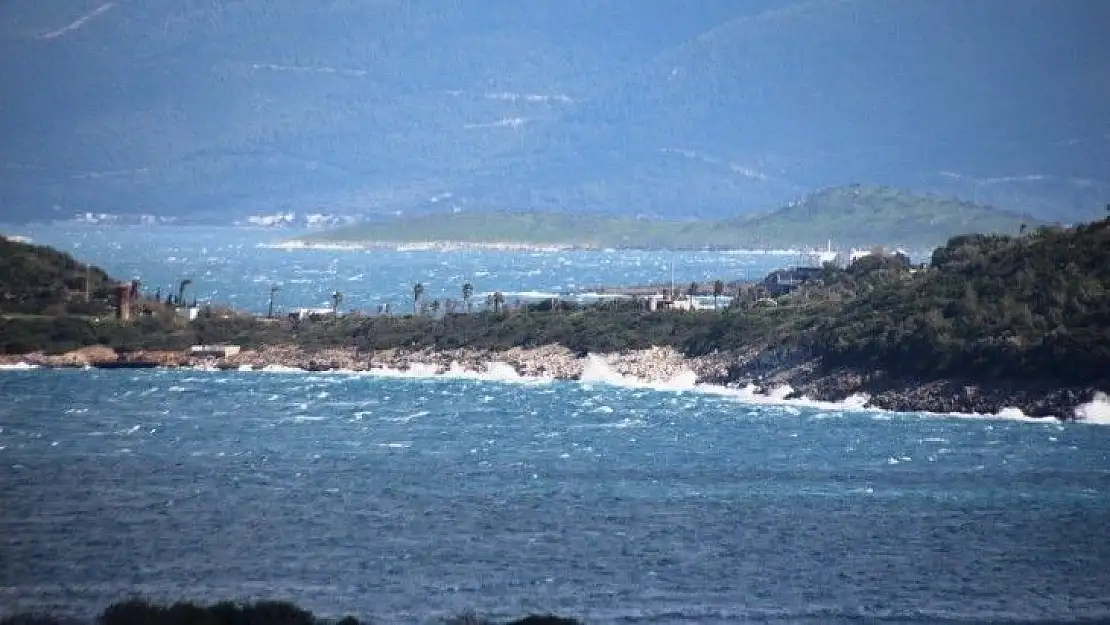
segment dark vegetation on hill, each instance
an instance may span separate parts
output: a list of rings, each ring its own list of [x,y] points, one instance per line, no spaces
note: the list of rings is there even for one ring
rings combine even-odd
[[[1065,380],[1078,384],[1110,379],[1110,219],[1066,230],[1046,228],[1018,238],[978,235],[956,237],[933,253],[930,270],[912,279],[881,271],[834,315],[816,322],[813,333],[814,345],[827,363],[880,368],[894,373],[933,378],[953,376],[981,379]]]
[[[69,255],[44,246],[35,246],[13,241],[0,237],[0,313],[15,313],[78,314],[103,312],[107,310],[105,303],[115,282],[100,268],[87,266]]]
[[[436,316],[346,316],[314,322],[272,320],[215,312],[188,325],[162,314],[141,318],[129,324],[70,316],[14,316],[0,320],[0,352],[23,353],[35,350],[63,351],[86,345],[105,344],[121,350],[180,349],[196,343],[236,343],[248,347],[291,343],[308,349],[341,346],[363,349],[410,348],[450,349],[463,347],[496,350],[558,343],[581,354],[644,348],[654,345],[672,346],[689,355],[736,350],[784,349],[802,351],[830,368],[839,367],[920,379],[1025,380],[1075,385],[1107,381],[1110,358],[1110,219],[1069,229],[1041,228],[1019,236],[971,235],[956,237],[934,252],[928,268],[912,268],[898,256],[866,256],[844,270],[826,266],[820,280],[787,295],[770,298],[758,287],[742,287],[733,305],[716,312],[645,311],[640,301],[621,301],[584,307],[541,303],[519,310]]]
[[[337,620],[320,618],[292,603],[277,601],[264,601],[242,604],[223,602],[205,606],[189,602],[178,602],[171,605],[159,605],[136,599],[116,603],[106,608],[96,619],[96,625],[356,625],[373,623],[350,616]],[[0,619],[0,625],[71,625],[80,621],[41,614],[19,614]],[[532,615],[503,623],[505,625],[582,625],[578,620],[550,615]],[[471,614],[441,620],[444,625],[501,625],[500,623]]]
[[[426,215],[382,220],[310,235],[301,239],[310,242],[399,242],[448,241],[553,244],[598,248],[691,249],[717,248],[750,249],[822,246],[831,241],[842,247],[869,247],[875,245],[894,245],[918,249],[936,246],[953,236],[970,232],[1017,234],[1023,225],[1031,227],[1039,223],[1031,217],[965,202],[882,187],[853,186],[824,189],[799,202],[765,214],[721,220],[673,221],[606,215],[583,215],[549,212],[496,212],[468,211],[447,215]]]

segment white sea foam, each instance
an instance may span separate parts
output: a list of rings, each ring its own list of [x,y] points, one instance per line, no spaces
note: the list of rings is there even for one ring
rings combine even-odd
[[[794,391],[788,384],[771,389],[769,393],[760,393],[754,384],[742,388],[696,383],[696,373],[688,370],[679,371],[667,380],[646,380],[617,372],[601,356],[589,354],[578,382],[586,384],[601,384],[623,388],[665,392],[696,392],[735,400],[742,404],[783,407],[791,414],[799,414],[796,408],[809,408],[826,411],[872,412],[875,418],[889,419],[894,412],[867,405],[871,398],[866,394],[857,394],[840,401],[824,401],[801,397],[790,397]],[[511,364],[494,361],[485,364],[485,371],[469,370],[454,361],[444,372],[433,364],[411,363],[407,369],[375,368],[365,371],[338,369],[313,374],[366,375],[376,377],[418,379],[464,379],[484,382],[537,384],[553,382],[553,378],[521,376]],[[945,413],[915,412],[910,414],[959,418],[992,419],[1048,424],[1049,419],[1026,416],[1020,409],[1009,407],[995,414],[973,413]],[[1093,401],[1077,408],[1077,415],[1086,423],[1110,425],[1110,398],[1100,392]],[[269,365],[260,370],[266,372],[305,373],[304,369],[279,365]]]
[[[687,370],[679,371],[667,380],[646,380],[617,372],[602,357],[592,354],[588,355],[578,382],[586,385],[597,384],[649,391],[674,392],[693,392],[731,399],[743,404],[780,406],[791,409],[793,414],[798,414],[797,408],[811,408],[824,411],[868,412],[886,418],[894,412],[866,405],[870,399],[867,394],[857,394],[840,401],[821,401],[804,397],[791,398],[793,390],[788,384],[775,388],[765,395],[753,385],[741,388],[697,383],[695,372]],[[470,370],[454,362],[444,371],[432,364],[412,363],[406,370],[378,367],[363,371],[340,369],[311,373],[315,375],[329,374],[414,379],[462,379],[484,382],[524,384],[547,384],[553,382],[553,377],[522,377],[513,366],[504,362],[492,361],[485,364],[483,371]],[[1091,402],[1077,407],[1076,414],[1080,421],[1093,424],[1110,425],[1110,396],[1099,392]],[[1018,408],[1005,408],[995,414],[971,413],[939,413],[915,412],[910,414],[961,418],[994,419],[1049,424],[1049,419],[1025,416]],[[305,374],[305,369],[281,365],[268,365],[259,370],[240,366],[239,371]],[[39,368],[35,365],[17,363],[0,366],[0,370],[25,370]],[[198,366],[194,370],[219,372],[218,367]]]
[[[804,407],[827,411],[874,412],[876,417],[887,419],[895,412],[867,405],[871,398],[866,394],[857,394],[840,401],[821,401],[805,397],[789,398],[794,390],[788,384],[773,389],[767,394],[759,393],[754,384],[741,388],[696,383],[696,375],[689,371],[680,372],[667,381],[653,382],[623,375],[613,370],[602,358],[590,355],[581,377],[582,382],[600,383],[629,388],[649,389],[659,391],[693,391],[733,399],[745,404],[781,406],[793,410],[792,414],[798,414],[795,408]],[[968,413],[947,413],[915,412],[909,414],[922,414],[927,416],[982,418],[1039,423],[1050,423],[1049,419],[1026,416],[1019,408],[1003,408],[996,414]],[[1110,401],[1105,394],[1100,394],[1094,401],[1078,409],[1086,422],[1110,424]]]
[[[1091,402],[1077,407],[1076,412],[1077,417],[1082,421],[1086,423],[1106,425],[1110,425],[1110,398],[1106,393],[1098,392]]]
[[[620,373],[612,369],[606,361],[600,356],[588,354],[579,380],[585,383],[598,383],[627,388],[647,389],[669,391],[687,391],[696,389],[696,374],[691,371],[679,371],[667,381],[649,381]]]
[[[273,373],[303,373],[306,371],[300,368],[281,365],[267,365],[261,369],[262,372]],[[245,368],[248,371],[254,370],[249,366]],[[241,366],[240,370],[244,370]]]
[[[26,363],[11,363],[9,364],[0,364],[0,371],[17,371],[39,369],[38,365]]]

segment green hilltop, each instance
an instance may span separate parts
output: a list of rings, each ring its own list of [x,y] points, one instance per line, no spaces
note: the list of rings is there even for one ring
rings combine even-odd
[[[443,242],[561,245],[589,248],[747,248],[752,249],[824,246],[830,240],[840,247],[868,247],[877,245],[928,248],[943,244],[949,237],[969,233],[1017,234],[1022,228],[1040,225],[1031,217],[982,205],[929,195],[918,195],[892,188],[851,186],[825,189],[798,202],[761,214],[721,220],[680,221],[599,214],[582,214],[536,211],[464,211],[448,214],[428,214],[369,222],[311,235],[298,239],[307,243],[398,243]]]
[[[56,314],[100,312],[107,307],[97,303],[108,299],[116,282],[98,267],[86,265],[67,254],[48,247],[14,241],[0,236],[0,314]]]

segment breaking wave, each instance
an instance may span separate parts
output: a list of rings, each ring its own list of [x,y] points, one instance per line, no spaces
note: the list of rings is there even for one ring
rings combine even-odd
[[[1076,414],[1081,422],[1104,425],[1110,425],[1110,397],[1105,393],[1100,393],[1096,394],[1092,401],[1076,408]]]
[[[839,401],[827,401],[794,396],[794,389],[786,384],[762,393],[755,385],[737,387],[698,383],[696,373],[687,369],[676,372],[670,378],[652,380],[622,373],[614,368],[601,356],[588,354],[578,379],[564,381],[588,385],[601,385],[662,392],[695,392],[732,400],[742,404],[764,406],[785,406],[822,410],[898,414],[898,412],[867,405],[871,398],[866,394],[856,394]],[[468,368],[454,361],[445,369],[433,364],[415,362],[404,368],[377,367],[367,370],[341,369],[314,371],[288,365],[268,365],[258,369],[245,365],[238,368],[239,372],[361,376],[400,379],[444,379],[517,384],[547,384],[555,382],[558,378],[521,375],[512,364],[500,361],[484,363],[482,371]],[[1110,426],[1110,396],[1100,392],[1089,403],[1078,406],[1075,411],[1078,422]],[[908,414],[963,418],[992,419],[1038,423],[1047,422],[1044,418],[1027,416],[1018,408],[1008,407],[994,414],[978,413],[948,413],[917,411]],[[22,371],[38,369],[38,365],[16,363],[0,365],[0,371]],[[196,366],[193,370],[219,373],[220,369],[210,366]]]

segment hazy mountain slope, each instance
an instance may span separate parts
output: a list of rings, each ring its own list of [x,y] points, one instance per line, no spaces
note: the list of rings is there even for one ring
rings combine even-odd
[[[472,206],[714,215],[775,205],[823,185],[879,182],[981,195],[1050,213],[1064,197],[1075,215],[1101,208],[1107,169],[1110,43],[1096,31],[1110,10],[1097,0],[991,0],[953,4],[874,0],[796,4],[785,0],[535,0],[524,5],[508,0],[268,0],[76,0],[67,3],[9,0],[0,9],[0,219],[67,217],[79,211],[228,216],[273,209],[387,212],[428,208],[427,199],[450,191],[453,203]],[[1027,182],[982,185],[968,180],[1020,178]]]
[[[1054,177],[1079,191],[1110,179],[1106,157],[1110,146],[1110,91],[1103,77],[1110,74],[1108,46],[1093,24],[1110,21],[1110,6],[1096,2],[1055,3],[1048,0],[961,3],[848,0],[810,3],[730,21],[677,48],[658,56],[621,86],[567,114],[545,142],[562,147],[561,162],[577,163],[577,171],[562,166],[564,195],[589,205],[598,178],[618,187],[626,179],[652,178],[643,196],[672,198],[686,210],[716,212],[727,206],[764,207],[787,191],[848,182],[886,183],[969,191],[973,188],[940,176],[945,172],[976,178]],[[672,177],[657,172],[675,166],[676,157],[701,161],[701,169],[725,181],[709,191],[685,172]],[[1001,185],[978,191],[986,202],[996,197],[1022,202],[1022,194]],[[1082,209],[1088,216],[1101,205],[1088,197]],[[1039,191],[1025,183],[1024,193]]]
[[[25,87],[3,103],[6,206],[24,210],[44,202],[72,210],[191,210],[220,206],[271,207],[276,203],[386,205],[442,189],[453,173],[464,179],[470,170],[520,144],[511,124],[515,118],[532,123],[558,114],[601,80],[713,24],[725,3],[719,1],[670,24],[624,19],[638,14],[637,4],[626,0],[587,3],[537,2],[524,12],[508,1],[236,2],[154,0],[150,2],[85,3],[65,10],[25,1],[2,6],[4,59],[0,71],[4,84]],[[65,24],[92,16],[67,32]]]

